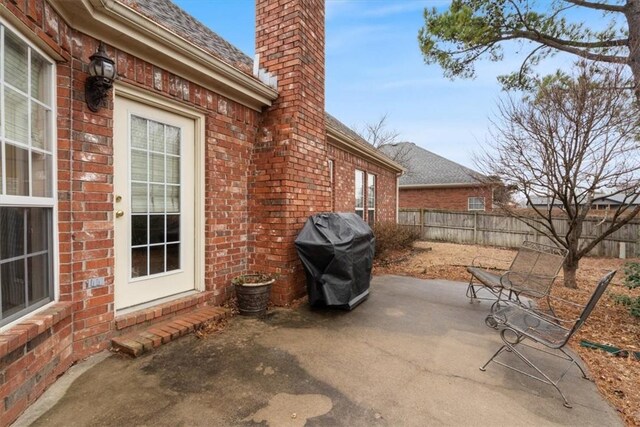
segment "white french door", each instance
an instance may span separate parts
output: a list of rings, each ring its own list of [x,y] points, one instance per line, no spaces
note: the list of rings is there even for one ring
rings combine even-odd
[[[194,240],[195,224],[195,123],[192,119],[125,98],[116,96],[114,107],[114,140],[115,302],[116,310],[134,306],[195,289]]]

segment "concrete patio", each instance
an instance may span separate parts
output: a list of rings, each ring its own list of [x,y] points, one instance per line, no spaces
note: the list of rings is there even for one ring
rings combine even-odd
[[[311,310],[305,306],[295,310],[274,310],[263,320],[235,317],[225,331],[200,340],[192,335],[166,345],[135,360],[115,354],[95,364],[75,380],[66,391],[60,385],[38,402],[18,421],[20,425],[53,426],[119,425],[214,426],[267,424],[271,426],[335,425],[354,426],[384,425],[397,426],[452,425],[623,425],[615,411],[601,398],[592,382],[582,379],[578,370],[573,367],[561,383],[574,409],[564,408],[560,397],[552,387],[491,364],[484,373],[478,369],[501,344],[498,333],[483,324],[490,304],[470,304],[464,296],[465,284],[390,276],[374,278],[370,298],[352,312]],[[55,402],[49,410],[46,401]]]

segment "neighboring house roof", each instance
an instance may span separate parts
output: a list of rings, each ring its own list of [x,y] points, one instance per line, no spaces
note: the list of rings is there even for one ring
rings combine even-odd
[[[248,73],[252,73],[253,60],[247,55],[214,32],[208,27],[186,12],[170,0],[116,0],[128,6],[160,25],[186,39],[227,63]]]
[[[484,175],[409,142],[382,145],[379,149],[393,159],[400,162],[407,168],[408,172],[400,178],[400,187],[430,187],[479,185],[479,179],[487,179]]]
[[[628,200],[625,204],[625,195],[620,193],[616,194],[609,195],[605,193],[596,193],[592,205],[596,206],[601,205],[620,205],[624,204],[632,206],[640,205],[640,196],[636,201],[631,204]],[[551,203],[551,198],[547,197],[541,197],[533,196],[529,205],[536,206],[540,206],[544,207]],[[561,202],[556,199],[553,205],[558,207],[562,206]]]

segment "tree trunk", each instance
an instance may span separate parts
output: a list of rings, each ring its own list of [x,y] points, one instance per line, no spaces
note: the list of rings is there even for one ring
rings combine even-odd
[[[576,275],[579,265],[579,260],[573,253],[569,253],[563,265],[564,282],[564,286],[568,288],[575,289],[577,288]]]
[[[628,1],[626,14],[627,22],[628,22],[629,42],[629,57],[628,64],[632,72],[634,80],[636,98],[640,103],[640,1],[636,0]]]

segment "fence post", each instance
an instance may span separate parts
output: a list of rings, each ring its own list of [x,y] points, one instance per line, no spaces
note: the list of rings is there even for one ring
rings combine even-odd
[[[477,244],[477,240],[478,222],[478,213],[476,212],[474,212],[473,234],[473,240],[474,244]]]
[[[420,233],[421,239],[425,239],[424,228],[425,224],[424,215],[424,210],[425,209],[421,208],[419,214],[420,212]]]

